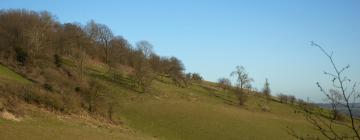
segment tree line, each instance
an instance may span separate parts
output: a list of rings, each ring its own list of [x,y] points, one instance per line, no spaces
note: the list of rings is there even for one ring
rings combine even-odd
[[[153,74],[169,77],[178,85],[183,85],[186,78],[184,72],[185,68],[181,61],[175,57],[165,57],[157,55],[153,50],[153,46],[147,41],[139,41],[133,46],[123,37],[115,35],[109,27],[105,24],[97,23],[93,20],[89,21],[85,26],[77,23],[61,23],[54,18],[49,12],[37,12],[25,10],[2,10],[0,13],[0,46],[1,50],[0,55],[2,62],[10,64],[15,67],[34,67],[44,64],[40,61],[48,60],[52,60],[60,67],[60,60],[65,57],[73,58],[78,69],[79,79],[83,78],[84,67],[89,59],[100,61],[108,65],[109,71],[113,68],[119,65],[124,65],[133,68],[134,77],[136,81],[137,86],[144,88],[147,83],[152,79]]]
[[[31,92],[20,91],[22,94],[18,96],[26,101],[47,105],[56,110],[71,112],[77,110],[73,108],[85,108],[92,113],[98,112],[101,110],[111,118],[115,102],[111,96],[103,81],[91,78],[87,74],[89,63],[105,64],[106,69],[106,73],[115,79],[119,78],[118,70],[124,68],[129,69],[129,78],[135,91],[145,93],[149,91],[153,80],[166,78],[171,80],[172,83],[180,87],[185,87],[189,84],[189,80],[184,72],[185,68],[181,60],[175,57],[160,56],[153,51],[153,45],[147,41],[140,41],[133,45],[128,42],[124,37],[114,34],[112,30],[106,25],[91,20],[84,25],[77,23],[61,23],[50,13],[46,11],[38,12],[21,9],[0,10],[0,63],[6,66],[37,84],[42,86],[41,91]],[[203,79],[197,74],[191,74],[191,79]],[[40,92],[48,92],[57,93],[47,97]],[[14,90],[23,89],[31,89],[14,87]],[[54,98],[55,101],[50,102],[48,98]],[[100,110],[101,106],[105,107]]]

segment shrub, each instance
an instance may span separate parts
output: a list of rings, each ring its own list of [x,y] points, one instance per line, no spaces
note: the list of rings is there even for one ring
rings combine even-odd
[[[56,54],[54,56],[54,63],[57,67],[61,67],[62,63],[62,59],[61,59],[60,55]]]
[[[8,103],[13,103],[8,105],[14,106],[20,102],[15,99],[19,99],[28,103],[33,104],[60,111],[64,111],[64,109],[65,103],[62,95],[58,94],[50,94],[46,92],[41,88],[34,85],[18,85],[8,84],[7,86],[6,84],[6,89],[1,90],[6,92],[2,92],[1,96],[5,96],[8,102]]]
[[[197,81],[202,81],[203,79],[203,77],[198,73],[193,73],[191,77],[192,80]]]
[[[227,78],[219,78],[218,80],[218,84],[220,88],[225,89],[229,89],[231,86],[231,81]]]
[[[289,97],[287,95],[280,93],[279,95],[278,93],[278,98],[281,103],[288,103]]]
[[[42,86],[48,91],[53,91],[53,87],[51,85],[47,83],[46,83]]]
[[[28,53],[23,49],[18,47],[16,49],[15,47],[16,59],[21,65],[25,65],[27,61],[28,57]]]
[[[81,89],[78,85],[77,88],[76,86],[74,90],[77,92],[80,92],[81,90]]]
[[[237,96],[239,103],[240,107],[241,106],[245,105],[245,103],[247,99],[247,97],[244,90],[239,88],[235,88],[235,92],[234,90],[236,96]]]
[[[289,102],[290,104],[294,104],[296,101],[296,97],[292,95],[291,95],[287,98],[289,98]]]

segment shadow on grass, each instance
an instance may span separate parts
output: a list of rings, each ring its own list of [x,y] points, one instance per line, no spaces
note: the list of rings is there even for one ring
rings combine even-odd
[[[137,90],[135,84],[134,80],[133,80],[130,78],[124,77],[119,75],[115,76],[108,73],[100,73],[97,71],[89,70],[88,73],[91,77],[97,78],[108,82],[113,83],[124,88],[128,90],[130,90],[136,93],[142,93],[142,92]]]
[[[196,84],[206,90],[210,97],[211,96],[212,96],[217,98],[223,101],[225,104],[237,106],[237,103],[230,99],[228,99],[223,95],[216,93],[214,89],[207,86],[205,86],[201,84]]]

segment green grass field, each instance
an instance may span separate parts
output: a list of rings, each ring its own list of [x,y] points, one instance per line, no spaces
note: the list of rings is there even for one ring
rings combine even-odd
[[[313,134],[314,131],[299,114],[295,114],[293,108],[289,105],[273,102],[269,102],[270,112],[262,112],[258,104],[262,104],[265,100],[259,97],[250,95],[246,106],[242,107],[237,106],[234,95],[229,94],[227,91],[219,90],[211,83],[205,82],[201,84],[195,84],[187,88],[180,88],[173,85],[164,83],[157,81],[154,82],[150,93],[138,93],[126,86],[123,81],[117,81],[112,79],[104,72],[99,69],[97,71],[91,70],[87,71],[89,76],[103,81],[110,91],[119,102],[116,113],[116,118],[120,118],[122,125],[115,128],[110,128],[94,127],[86,124],[80,119],[60,119],[53,114],[41,113],[34,113],[28,117],[19,122],[8,121],[0,119],[0,139],[90,139],[148,139],[171,140],[238,140],[257,139],[264,140],[293,139],[290,135],[287,134],[286,127],[291,126],[301,134]],[[8,69],[0,65],[0,77],[3,79],[14,80],[20,82],[27,82],[27,80]]]
[[[132,127],[144,133],[164,140],[171,139],[177,140],[190,139],[198,140],[221,139],[231,140],[244,139],[273,139],[275,140],[280,138],[285,139],[293,139],[286,133],[286,126],[295,126],[302,134],[313,133],[310,127],[306,127],[306,123],[302,118],[295,114],[292,108],[278,103],[271,103],[271,112],[266,112],[233,106],[214,101],[205,97],[200,98],[196,101],[193,101],[176,98],[162,98],[159,100],[141,99],[132,101],[134,102],[125,103],[120,111],[122,115],[126,118],[127,123]]]
[[[78,119],[60,118],[56,116],[42,112],[33,112],[38,114],[33,114],[31,118],[25,118],[20,122],[8,121],[0,119],[0,139],[7,140],[17,140],[15,139],[24,140],[50,140],[48,139],[57,140],[97,140],[101,139],[112,140],[140,140],[151,139],[140,135],[133,131],[128,128],[123,128],[119,127],[113,128],[98,127],[90,125]]]
[[[140,94],[122,87],[120,83],[112,82],[105,80],[106,84],[116,95],[121,104],[118,111],[118,116],[122,117],[129,126],[147,135],[163,140],[207,140],[212,139],[216,140],[221,139],[231,140],[246,139],[293,139],[287,132],[286,127],[289,126],[293,127],[302,134],[314,133],[313,129],[309,127],[304,119],[300,114],[295,114],[292,106],[275,102],[270,102],[270,112],[263,112],[258,105],[266,100],[255,96],[249,96],[248,102],[245,107],[239,107],[228,103],[228,99],[236,103],[235,97],[222,90],[214,90],[213,84],[206,83],[202,84],[195,84],[187,88],[181,88],[155,81],[151,93],[145,94]]]

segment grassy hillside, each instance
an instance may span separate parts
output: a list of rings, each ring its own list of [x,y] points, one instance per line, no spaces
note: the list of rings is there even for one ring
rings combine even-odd
[[[235,73],[240,80],[239,85],[232,86],[229,79],[223,78],[222,84],[217,84],[203,80],[199,73],[187,73],[181,60],[175,57],[160,56],[154,52],[153,45],[147,41],[139,41],[133,45],[120,35],[115,35],[107,25],[91,21],[84,25],[73,23],[62,23],[49,13],[32,11],[21,9],[0,10],[0,23],[1,27],[0,38],[0,89],[0,139],[148,139],[171,140],[202,140],[275,139],[293,139],[287,132],[287,126],[293,127],[298,134],[303,135],[309,134],[316,136],[315,132],[300,113],[293,109],[301,107],[309,109],[325,118],[331,116],[329,110],[321,110],[303,101],[290,96],[280,96],[278,101],[267,94],[249,90],[251,79],[243,66],[237,66]],[[337,123],[347,124],[345,117]]]
[[[293,139],[287,134],[286,127],[291,126],[295,128],[302,134],[314,133],[302,116],[294,112],[293,106],[272,101],[269,103],[270,111],[266,112],[261,110],[261,104],[264,104],[265,99],[251,94],[246,105],[242,107],[237,106],[237,102],[234,95],[228,91],[219,89],[216,85],[210,82],[195,83],[191,86],[186,88],[181,88],[158,81],[154,82],[150,93],[142,94],[130,90],[123,86],[121,81],[114,81],[105,74],[96,73],[92,76],[103,80],[120,101],[120,106],[118,109],[118,115],[131,127],[143,133],[156,138],[165,140],[172,139],[176,140],[187,139],[201,140],[216,139],[277,139],[280,137],[284,139]]]
[[[91,78],[95,78],[101,80],[111,91],[114,96],[119,102],[116,108],[116,117],[122,121],[122,125],[112,128],[101,127],[101,125],[92,125],[81,119],[68,118],[60,117],[55,114],[40,111],[36,113],[32,113],[19,122],[4,120],[0,120],[0,139],[110,139],[132,139],[189,140],[193,139],[195,140],[224,139],[228,140],[245,139],[293,139],[286,133],[286,126],[291,126],[297,129],[301,134],[313,133],[312,129],[306,125],[306,121],[298,114],[294,114],[294,109],[289,105],[273,102],[269,102],[270,112],[261,111],[260,105],[265,101],[262,97],[258,97],[254,95],[249,95],[247,104],[242,107],[237,107],[234,95],[226,91],[218,89],[214,84],[207,82],[196,84],[186,88],[180,88],[173,85],[158,81],[154,82],[150,93],[140,93],[136,92],[124,85],[124,81],[114,80],[104,71],[100,68],[93,70],[95,66],[89,66],[87,74]],[[18,83],[26,81],[17,74],[2,66],[2,76],[11,79],[17,79]]]
[[[211,139],[225,139],[229,140],[244,139],[277,139],[280,137],[286,139],[292,139],[286,132],[286,126],[293,126],[301,129],[301,133],[313,133],[312,130],[306,127],[306,123],[298,114],[294,114],[294,110],[289,106],[277,103],[270,103],[271,112],[263,112],[257,107],[249,103],[246,107],[241,108],[236,106],[225,104],[224,101],[214,96],[210,95],[205,91],[196,90],[194,86],[193,89],[188,89],[175,93],[179,96],[174,97],[171,92],[164,93],[163,96],[159,95],[152,97],[137,98],[131,102],[124,102],[120,111],[125,118],[127,123],[132,127],[142,132],[160,139],[173,139],[177,140],[184,139],[204,140]],[[251,102],[257,102],[256,97],[250,97]]]
[[[102,139],[113,140],[117,139],[136,140],[151,139],[143,136],[126,127],[112,127],[108,128],[104,126],[100,126],[96,124],[91,123],[88,121],[83,121],[86,119],[75,119],[74,117],[70,117],[51,114],[41,111],[42,112],[35,111],[27,117],[22,120],[23,121],[18,122],[6,120],[0,120],[0,139],[9,140],[23,139],[30,140],[45,140],[49,139],[68,140],[76,140],[80,139],[87,140],[97,140]]]

